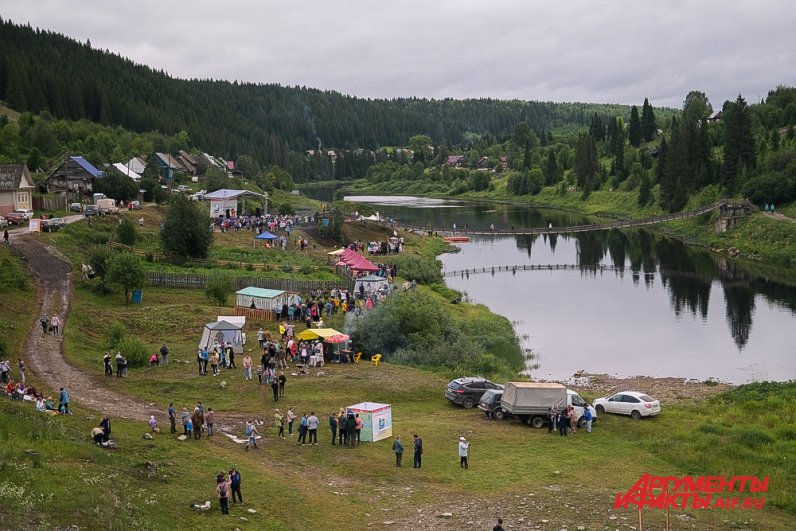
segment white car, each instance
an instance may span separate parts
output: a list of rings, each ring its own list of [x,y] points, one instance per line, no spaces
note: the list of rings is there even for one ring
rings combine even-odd
[[[658,415],[661,411],[660,402],[643,393],[632,391],[624,391],[616,394],[610,397],[599,398],[593,401],[593,405],[599,414],[610,413],[629,415],[634,419],[637,420],[643,417]]]
[[[31,209],[20,209],[15,211],[18,212],[24,215],[25,219],[29,220],[33,218],[34,216],[34,211]]]
[[[8,221],[2,216],[0,216],[0,227],[7,227],[8,225]]]

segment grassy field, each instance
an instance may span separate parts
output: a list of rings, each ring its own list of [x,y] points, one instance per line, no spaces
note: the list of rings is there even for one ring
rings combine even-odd
[[[17,357],[25,358],[23,344],[30,327],[37,315],[38,309],[35,303],[36,293],[35,287],[23,265],[7,246],[1,245],[0,251],[0,358],[6,358],[16,368]]]

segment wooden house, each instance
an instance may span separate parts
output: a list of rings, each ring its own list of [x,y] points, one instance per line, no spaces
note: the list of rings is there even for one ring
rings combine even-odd
[[[32,209],[32,193],[34,185],[28,169],[25,164],[0,164],[0,216],[15,210],[28,209]]]
[[[173,157],[170,154],[160,153],[159,152],[155,154],[161,171],[161,175],[165,181],[172,181],[175,173],[184,171],[184,169],[180,163]]]
[[[186,174],[193,176],[197,175],[197,168],[198,162],[195,157],[183,150],[180,150],[176,158],[178,162],[182,165],[185,170]]]
[[[466,164],[466,158],[462,155],[449,155],[446,162],[446,165],[456,168],[463,168]]]
[[[46,188],[48,193],[59,193],[67,195],[71,199],[77,201],[86,198],[90,198],[93,192],[93,184],[95,179],[103,176],[102,172],[81,156],[70,156],[51,172],[45,183]]]

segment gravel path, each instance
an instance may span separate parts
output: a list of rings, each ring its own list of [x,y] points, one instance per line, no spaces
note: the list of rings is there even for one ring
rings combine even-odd
[[[157,408],[152,404],[143,403],[97,384],[79,369],[69,364],[64,357],[62,335],[43,334],[38,318],[31,326],[25,345],[29,367],[53,390],[53,397],[62,386],[68,390],[72,401],[101,413],[117,418],[147,420],[151,414],[161,413],[166,408]],[[71,266],[67,259],[53,247],[43,245],[35,235],[19,234],[12,241],[12,247],[23,260],[34,278],[38,289],[38,299],[41,303],[40,315],[52,316],[58,314],[63,322],[62,333],[69,328],[68,316],[71,296]]]

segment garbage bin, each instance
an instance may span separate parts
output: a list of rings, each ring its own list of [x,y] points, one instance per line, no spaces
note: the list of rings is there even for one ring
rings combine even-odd
[[[142,302],[143,294],[143,290],[139,289],[137,290],[133,290],[132,293],[132,302],[135,303],[140,303]]]

